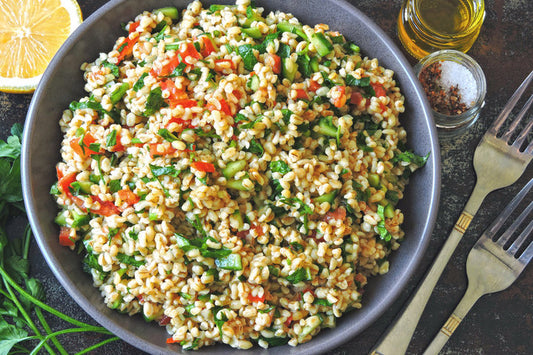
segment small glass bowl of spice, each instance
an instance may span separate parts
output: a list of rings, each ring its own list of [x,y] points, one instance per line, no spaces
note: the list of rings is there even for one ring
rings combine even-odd
[[[462,133],[476,121],[483,106],[486,93],[486,81],[483,71],[476,61],[462,52],[454,50],[441,50],[424,57],[415,67],[416,74],[420,81],[428,98],[440,136],[450,136]]]

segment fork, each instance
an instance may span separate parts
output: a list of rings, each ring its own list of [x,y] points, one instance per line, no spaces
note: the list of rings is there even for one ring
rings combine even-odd
[[[513,141],[512,138],[517,132],[519,126],[533,102],[533,94],[527,101],[511,123],[506,131],[501,129],[520,98],[533,80],[533,70],[513,94],[500,114],[484,135],[476,148],[473,159],[477,180],[473,191],[453,229],[434,262],[403,311],[381,338],[371,352],[372,355],[393,355],[405,353],[421,316],[436,284],[458,244],[486,196],[493,191],[511,185],[521,176],[533,157],[533,142],[529,143],[525,149],[521,149],[525,143],[529,133],[533,131],[533,120],[529,121]]]
[[[510,203],[487,230],[482,235],[468,255],[466,268],[468,279],[468,286],[466,292],[454,311],[425,351],[424,355],[438,354],[449,338],[457,328],[459,324],[479,298],[486,294],[502,291],[510,286],[518,277],[533,257],[533,240],[519,256],[518,252],[525,246],[526,242],[533,231],[533,219],[529,217],[529,223],[509,247],[505,249],[511,238],[520,228],[533,209],[533,201],[529,204],[515,221],[501,235],[496,241],[492,241],[505,222],[521,202],[533,186],[533,178],[528,183]]]

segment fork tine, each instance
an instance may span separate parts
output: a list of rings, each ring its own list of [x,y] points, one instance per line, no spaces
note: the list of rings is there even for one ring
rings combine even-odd
[[[533,79],[533,70],[517,89],[509,100],[504,108],[498,117],[494,122],[489,129],[490,133],[496,134],[501,127],[503,123],[507,118],[519,99],[526,90],[528,86]]]
[[[504,222],[510,215],[523,199],[525,196],[533,186],[533,179],[531,179],[521,190],[511,201],[500,214],[487,230],[484,234],[487,234],[492,237],[500,229]],[[504,241],[502,245],[506,243]]]
[[[512,255],[515,255],[518,250],[522,245],[525,241],[533,229],[533,221],[532,219],[528,226],[522,232],[513,243],[510,247],[507,252]],[[516,229],[526,218],[533,209],[533,202],[531,202],[528,207],[524,210],[514,223],[509,227],[506,233],[513,234]]]
[[[524,106],[516,117],[507,131],[501,138],[503,140],[507,142],[511,137],[514,132],[529,109],[533,103],[533,95],[531,95]],[[528,129],[524,129],[516,140],[513,146],[520,148],[520,147],[523,142],[527,137],[529,128],[525,127]],[[528,125],[530,128],[533,121],[530,121]],[[520,142],[518,138],[521,138],[521,142]]]
[[[505,245],[516,230],[525,219],[528,214],[533,210],[533,203],[531,203],[520,215],[507,229],[497,240],[496,243],[503,247]]]
[[[521,263],[526,264],[528,264],[531,260],[533,257],[533,242],[529,244],[529,245],[526,249],[518,259]],[[528,227],[532,225],[533,223],[533,221],[532,221]]]

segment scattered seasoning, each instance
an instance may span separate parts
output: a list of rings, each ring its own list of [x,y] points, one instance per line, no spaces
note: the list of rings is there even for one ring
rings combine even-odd
[[[474,95],[476,86],[474,79],[470,71],[459,64],[454,62],[435,62],[423,68],[418,76],[421,82],[433,110],[442,114],[449,115],[459,115],[466,111],[469,107],[465,102],[473,102],[472,96]],[[463,83],[456,83],[454,78],[460,77]],[[467,99],[463,101],[463,96]]]

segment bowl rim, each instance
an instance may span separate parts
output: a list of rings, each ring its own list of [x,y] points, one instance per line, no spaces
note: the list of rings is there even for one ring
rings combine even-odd
[[[111,0],[96,10],[71,34],[60,48],[48,66],[32,98],[25,121],[23,136],[21,160],[22,188],[27,215],[38,245],[48,265],[56,278],[78,305],[95,320],[128,343],[142,350],[152,353],[175,353],[181,351],[175,348],[169,349],[164,343],[159,346],[146,342],[135,334],[115,323],[96,308],[86,296],[80,293],[68,275],[55,264],[60,260],[48,251],[43,231],[35,216],[36,208],[32,193],[30,174],[31,159],[29,142],[37,116],[35,112],[46,93],[47,82],[52,78],[58,69],[58,64],[61,60],[72,48],[81,37],[85,35],[86,30],[99,20],[102,15],[125,3],[130,0]],[[418,236],[420,240],[413,252],[413,256],[407,263],[406,270],[397,280],[396,286],[388,298],[382,301],[378,310],[359,321],[358,326],[351,328],[341,336],[329,337],[325,339],[314,348],[305,348],[305,354],[321,353],[339,346],[356,336],[373,323],[394,303],[413,275],[430,241],[432,232],[436,222],[440,197],[441,173],[440,148],[436,128],[427,99],[412,67],[407,60],[405,56],[386,33],[372,20],[360,10],[345,0],[329,0],[333,3],[341,7],[352,16],[365,22],[365,26],[377,35],[408,77],[401,84],[414,86],[415,101],[422,103],[421,109],[425,119],[421,120],[427,127],[430,134],[428,144],[431,148],[431,152],[428,162],[432,168],[430,172],[431,180],[431,187],[430,206],[422,233]],[[306,344],[301,344],[295,348],[290,347],[289,354],[297,353]],[[269,353],[281,348],[262,349],[263,352]]]

